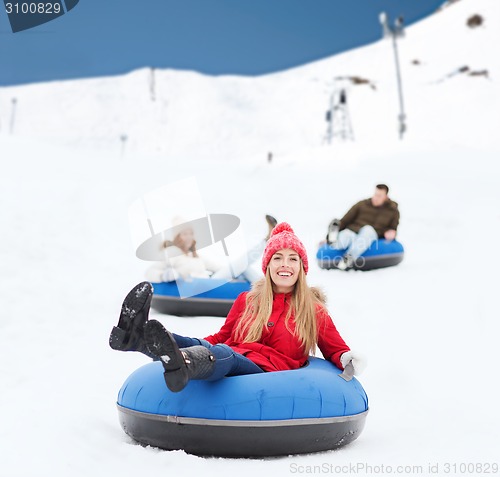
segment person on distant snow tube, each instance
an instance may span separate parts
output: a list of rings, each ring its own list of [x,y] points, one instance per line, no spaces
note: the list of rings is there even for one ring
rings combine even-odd
[[[196,240],[193,229],[186,220],[178,216],[173,219],[172,225],[179,229],[172,241],[166,240],[163,245],[165,256],[165,261],[154,262],[146,272],[146,279],[151,282],[170,282],[181,278],[185,279],[198,278],[231,278],[223,260],[204,254],[200,255],[196,248]],[[266,219],[269,229],[268,235],[247,252],[247,266],[241,277],[252,283],[263,277],[259,271],[252,267],[253,263],[261,257],[267,240],[272,229],[277,223],[276,218],[266,214]]]
[[[223,377],[285,370],[298,369],[306,364],[310,351],[314,352],[317,345],[325,358],[342,370],[351,362],[355,374],[360,374],[364,366],[364,359],[348,347],[338,332],[326,308],[324,296],[319,290],[307,285],[308,260],[305,248],[288,223],[280,223],[273,229],[263,254],[262,267],[265,277],[255,283],[251,291],[240,293],[219,332],[202,339],[185,337],[168,332],[159,321],[147,319],[152,293],[152,286],[147,282],[137,285],[127,296],[123,304],[118,326],[113,328],[108,342],[113,349],[125,351],[139,351],[163,363],[165,384],[173,392],[180,392],[191,379],[217,380]]]
[[[400,217],[397,202],[393,201],[388,197],[389,187],[384,184],[377,184],[374,194],[370,199],[363,200],[355,204],[340,220],[334,218],[329,224],[326,242],[334,248],[341,250],[348,249],[336,267],[344,271],[353,268],[356,260],[368,249],[373,242],[380,238],[384,238],[389,241],[395,240]]]

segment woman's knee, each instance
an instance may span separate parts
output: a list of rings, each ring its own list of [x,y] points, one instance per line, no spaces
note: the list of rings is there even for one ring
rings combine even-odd
[[[217,360],[230,360],[235,358],[235,352],[228,345],[222,344],[217,344],[215,345],[214,345],[210,348],[212,353],[216,359]]]

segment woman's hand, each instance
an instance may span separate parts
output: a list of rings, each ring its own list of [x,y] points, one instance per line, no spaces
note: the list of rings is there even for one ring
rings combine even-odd
[[[341,364],[345,368],[350,361],[353,366],[355,375],[359,375],[363,372],[366,367],[367,363],[366,358],[359,353],[353,351],[349,351],[342,354],[340,358]]]

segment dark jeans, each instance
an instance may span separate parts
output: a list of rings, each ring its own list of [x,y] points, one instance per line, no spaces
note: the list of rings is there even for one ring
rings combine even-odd
[[[206,340],[195,338],[191,338],[173,334],[176,342],[179,348],[186,348],[200,345],[209,349],[216,359],[215,362],[215,368],[213,374],[205,380],[212,381],[218,380],[226,376],[231,376],[260,373],[264,372],[260,367],[244,356],[232,350],[229,346],[222,344],[212,345]]]

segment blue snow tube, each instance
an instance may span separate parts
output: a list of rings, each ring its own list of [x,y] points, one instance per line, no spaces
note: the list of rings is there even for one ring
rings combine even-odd
[[[311,357],[307,365],[301,369],[228,377],[213,382],[198,380],[190,381],[184,390],[178,393],[171,393],[165,385],[161,363],[153,362],[138,369],[125,381],[119,393],[117,404],[121,426],[127,434],[140,443],[170,450],[181,450],[198,455],[245,457],[274,456],[315,452],[333,449],[349,443],[358,437],[363,428],[368,411],[368,398],[361,384],[354,378],[348,382],[339,376],[342,372],[331,363],[322,359]]]
[[[196,278],[188,281],[180,279],[170,282],[153,283],[154,291],[151,307],[161,313],[182,316],[219,316],[226,317],[235,300],[240,293],[250,290],[251,285],[248,281],[239,279],[230,281],[220,279],[204,278]]]
[[[404,249],[401,243],[395,240],[389,241],[382,239],[378,239],[372,243],[369,249],[355,261],[354,268],[363,271],[393,266],[398,264],[404,259]],[[338,249],[326,244],[318,248],[317,255],[318,265],[324,269],[329,269],[336,268],[341,258],[348,249]]]

